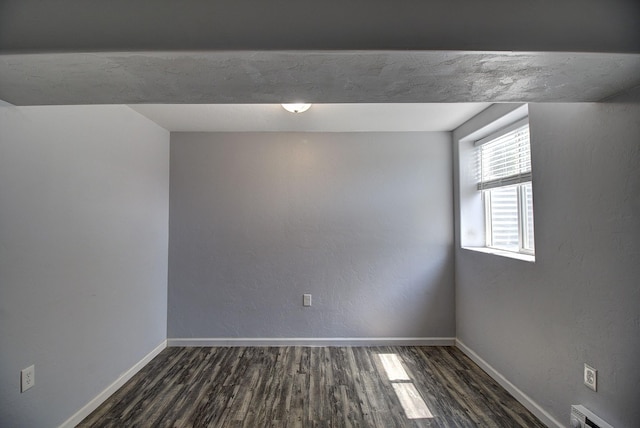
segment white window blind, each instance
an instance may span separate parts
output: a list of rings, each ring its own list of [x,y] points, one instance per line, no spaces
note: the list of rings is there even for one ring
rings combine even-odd
[[[529,128],[528,123],[525,119],[498,133],[489,136],[477,142],[478,149],[477,154],[478,190],[485,190],[498,187],[502,187],[531,181],[531,163],[529,139]]]

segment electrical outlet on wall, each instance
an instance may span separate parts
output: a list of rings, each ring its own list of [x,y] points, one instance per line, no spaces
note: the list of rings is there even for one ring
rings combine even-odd
[[[21,371],[21,392],[24,392],[29,389],[35,385],[35,370],[34,365],[32,365],[22,370]]]
[[[303,306],[308,307],[312,306],[312,295],[310,294],[303,294]]]
[[[584,366],[584,385],[593,390],[593,391],[597,391],[597,370],[591,367],[585,363]]]

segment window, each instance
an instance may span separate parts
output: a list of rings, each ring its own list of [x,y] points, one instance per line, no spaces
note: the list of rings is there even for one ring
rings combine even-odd
[[[525,118],[499,131],[476,142],[476,153],[477,189],[481,192],[484,205],[486,247],[507,251],[533,255],[535,250],[533,223],[533,203],[530,147],[528,118]]]

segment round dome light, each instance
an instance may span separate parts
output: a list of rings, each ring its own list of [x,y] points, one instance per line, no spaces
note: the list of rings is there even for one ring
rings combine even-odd
[[[282,104],[282,107],[286,110],[292,113],[302,113],[306,111],[311,107],[311,103],[290,103],[288,104]]]

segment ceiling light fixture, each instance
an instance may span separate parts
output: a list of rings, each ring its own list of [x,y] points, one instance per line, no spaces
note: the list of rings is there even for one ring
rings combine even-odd
[[[306,111],[311,107],[311,103],[291,103],[289,104],[282,104],[282,107],[286,110],[292,113],[302,113]]]

